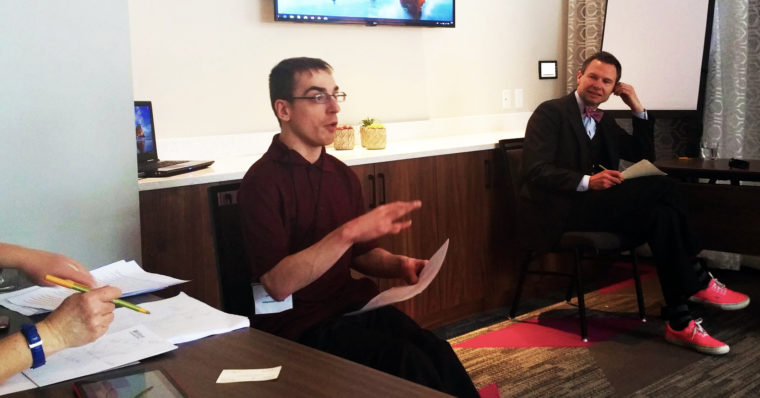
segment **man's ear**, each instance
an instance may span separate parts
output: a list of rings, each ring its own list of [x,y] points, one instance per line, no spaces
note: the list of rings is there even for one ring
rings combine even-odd
[[[583,74],[583,72],[579,69],[577,72],[576,78],[576,82],[578,82],[579,81]]]
[[[292,109],[291,108],[291,104],[287,101],[283,99],[277,99],[274,104],[274,107],[276,115],[281,121],[289,121],[291,116]]]

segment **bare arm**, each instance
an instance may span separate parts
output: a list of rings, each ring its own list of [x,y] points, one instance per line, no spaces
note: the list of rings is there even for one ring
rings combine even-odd
[[[410,212],[422,206],[420,200],[411,202],[395,202],[380,206],[369,212],[352,220],[332,231],[321,240],[308,248],[283,258],[277,265],[261,276],[260,280],[267,292],[276,300],[283,300],[288,296],[313,282],[321,276],[340,259],[343,254],[355,243],[368,241],[389,234],[396,234],[412,225],[410,220],[400,220]]]
[[[95,285],[96,282],[87,269],[77,261],[62,255],[45,251],[33,249],[11,244],[0,243],[0,267],[17,268],[26,274],[31,280],[40,285],[53,286],[49,282],[45,281],[45,274],[51,274],[66,279],[73,280],[91,287]]]
[[[404,280],[409,284],[413,284],[417,283],[419,274],[429,261],[412,258],[405,256],[393,254],[381,248],[377,248],[355,258],[354,264],[354,268],[358,271],[366,275],[384,278],[399,278]]]
[[[53,312],[44,320],[36,324],[40,336],[43,342],[43,349],[46,357],[50,356],[63,349],[85,344],[95,340],[104,334],[114,317],[113,313],[114,305],[111,300],[120,297],[121,291],[116,287],[103,287],[87,293],[71,295]],[[0,383],[17,373],[29,368],[32,364],[32,357],[25,338],[22,333],[17,332],[0,341]]]

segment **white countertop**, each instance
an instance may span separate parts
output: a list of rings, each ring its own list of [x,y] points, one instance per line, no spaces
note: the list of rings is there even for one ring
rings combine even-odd
[[[356,146],[351,150],[338,150],[328,147],[327,152],[339,159],[349,166],[484,150],[494,149],[501,139],[523,137],[529,113],[513,113],[508,114],[387,124],[387,148],[380,150],[367,150],[359,144],[357,127]],[[268,148],[274,133],[258,133],[245,135],[178,139],[159,142],[159,156],[164,159],[214,159],[215,163],[205,169],[166,178],[149,178],[139,179],[139,191],[169,188],[199,184],[240,180],[255,161],[259,159]],[[171,151],[171,155],[164,154]]]

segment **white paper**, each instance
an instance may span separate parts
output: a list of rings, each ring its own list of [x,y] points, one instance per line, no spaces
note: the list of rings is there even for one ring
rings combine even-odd
[[[112,285],[122,290],[122,297],[130,296],[159,290],[169,286],[178,284],[186,281],[158,274],[145,272],[135,261],[127,262],[123,260],[92,270],[92,274],[99,286]],[[64,299],[77,292],[71,289],[56,286],[54,287],[35,287],[23,293],[8,298],[9,302],[16,305],[52,311],[58,307]]]
[[[282,366],[272,367],[274,368],[262,369],[226,369],[221,372],[216,382],[217,383],[250,382],[248,381],[264,381],[277,379],[281,370]]]
[[[649,161],[645,159],[643,159],[638,162],[625,169],[622,173],[624,179],[629,179],[646,176],[655,175],[668,175],[659,169]]]
[[[418,283],[411,285],[393,287],[382,292],[370,300],[365,306],[358,310],[350,313],[345,314],[346,316],[358,314],[387,305],[406,300],[418,294],[426,289],[438,273],[442,265],[446,255],[449,244],[448,238],[430,259],[427,265],[420,273]]]
[[[0,294],[0,305],[8,309],[23,314],[21,315],[30,316],[43,313],[48,311],[35,308],[29,307],[13,304],[10,300],[11,297],[22,295],[32,291],[41,288],[38,286],[32,286],[24,289],[9,292]]]
[[[115,317],[107,333],[114,333],[128,328],[136,324],[140,323],[146,326],[160,337],[174,344],[179,344],[199,339],[207,336],[224,333],[234,330],[251,326],[248,317],[224,313],[182,292],[173,298],[139,304],[140,306],[148,310],[151,314],[144,314],[125,308],[117,308],[114,313]]]
[[[32,389],[38,387],[22,373],[13,376],[8,379],[3,383],[0,384],[0,396],[11,393],[21,391]]]
[[[105,335],[94,342],[83,346],[71,348],[61,351],[49,357],[45,365],[35,369],[30,369],[22,372],[40,387],[59,382],[115,368],[146,358],[176,349],[175,345],[160,337],[143,325],[137,325],[115,333]]]
[[[293,308],[293,299],[291,295],[280,301],[275,300],[267,293],[262,284],[258,283],[252,283],[251,285],[253,294],[254,306],[254,310],[256,315],[279,313]]]

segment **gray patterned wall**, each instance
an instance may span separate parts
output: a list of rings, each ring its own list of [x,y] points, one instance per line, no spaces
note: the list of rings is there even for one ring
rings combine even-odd
[[[716,5],[706,91],[706,103],[704,119],[705,130],[701,141],[720,144],[719,157],[729,157],[760,158],[760,0],[717,0]]]

